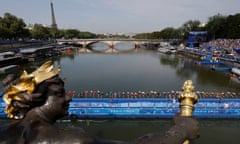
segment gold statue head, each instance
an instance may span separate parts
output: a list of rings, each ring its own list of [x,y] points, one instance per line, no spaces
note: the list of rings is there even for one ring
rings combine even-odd
[[[24,117],[24,115],[23,113],[19,114],[20,112],[14,107],[13,102],[14,101],[23,101],[22,97],[18,95],[22,93],[32,94],[34,91],[37,85],[44,81],[57,75],[60,73],[60,67],[59,67],[55,69],[54,68],[52,61],[48,61],[45,63],[36,70],[33,72],[29,74],[25,71],[22,73],[17,84],[10,86],[10,88],[4,93],[3,98],[6,104],[5,113],[7,113],[7,117],[12,118],[19,119]]]

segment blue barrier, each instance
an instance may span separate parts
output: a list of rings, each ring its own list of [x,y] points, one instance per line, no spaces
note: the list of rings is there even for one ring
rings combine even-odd
[[[69,113],[71,115],[65,118],[71,118],[71,117],[84,119],[89,118],[172,118],[175,114],[179,112],[179,103],[177,99],[171,98],[173,99],[167,98],[72,98],[74,99],[70,102]],[[202,98],[204,99],[199,99],[197,104],[195,104],[195,109],[193,115],[198,118],[240,118],[240,99],[234,98],[225,98],[221,99],[215,98]],[[6,115],[4,111],[5,104],[1,99],[0,101],[0,117],[5,119]]]
[[[138,98],[134,99],[128,98],[114,98],[116,99],[104,98],[100,99],[94,98],[83,98],[79,99],[73,99],[73,101],[70,105],[69,111],[71,115],[74,115],[80,118],[172,118],[175,114],[179,112],[179,103],[176,99],[158,98]],[[194,116],[200,118],[240,118],[240,99],[226,99],[208,98],[203,99],[199,99],[198,103],[195,106]]]

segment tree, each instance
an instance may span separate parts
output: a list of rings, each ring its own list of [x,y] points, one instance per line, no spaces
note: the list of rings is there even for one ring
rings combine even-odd
[[[32,38],[41,39],[47,39],[51,37],[51,35],[50,28],[42,26],[41,24],[34,24],[32,31],[31,29],[31,34]]]
[[[78,38],[78,36],[80,32],[79,30],[75,29],[67,29],[66,31],[65,29],[64,38],[68,39],[77,38]]]
[[[5,13],[3,18],[0,19],[0,31],[1,29],[0,37],[5,38],[21,38],[29,36],[29,31],[25,28],[26,26],[25,21],[24,23],[23,19],[18,18],[15,16],[9,13]]]
[[[133,36],[133,38],[140,39],[150,39],[150,36],[152,39],[151,34],[152,33],[138,33],[140,34],[135,34],[137,35]]]
[[[53,27],[51,28],[50,29],[50,33],[52,38],[59,38],[60,36],[60,31],[56,28],[58,27]]]
[[[79,32],[78,37],[79,38],[83,39],[90,38],[96,38],[96,34],[95,34],[88,32]]]
[[[10,33],[9,29],[5,26],[4,19],[0,17],[0,38],[1,38],[5,39],[10,37]]]
[[[203,29],[200,27],[201,22],[198,20],[190,20],[186,22],[180,27],[182,35],[183,35],[183,39],[187,39],[187,37],[190,31],[198,31]]]
[[[161,37],[164,39],[176,39],[177,37],[177,40],[180,36],[179,31],[178,29],[171,28],[173,27],[169,27],[164,29],[161,31]]]
[[[202,23],[198,20],[190,20],[186,22],[182,25],[183,30],[185,30],[185,32],[196,31],[197,31],[201,30],[200,25]]]
[[[218,14],[216,15],[215,15],[209,18],[207,25],[206,23],[206,28],[211,38],[215,39],[216,38],[224,38],[226,34],[225,35],[224,29],[226,28],[224,28],[226,25],[225,26],[226,22],[226,17],[222,15]]]
[[[226,32],[225,31],[227,38],[231,38],[235,39],[240,38],[240,14],[235,14],[237,15],[231,15],[227,17],[226,22],[227,20],[226,27],[224,29]]]

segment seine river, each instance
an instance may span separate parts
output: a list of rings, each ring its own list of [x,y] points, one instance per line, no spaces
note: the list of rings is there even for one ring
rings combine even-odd
[[[57,61],[55,61],[56,64],[60,64],[62,68],[61,76],[67,78],[66,89],[79,91],[88,90],[113,91],[139,91],[137,90],[146,91],[152,90],[163,91],[180,90],[184,81],[189,79],[193,81],[196,91],[208,91],[212,92],[217,91],[230,91],[239,92],[240,90],[239,84],[233,81],[224,73],[211,70],[211,68],[202,66],[196,65],[192,59],[174,55],[165,55],[152,50],[143,50],[133,51],[133,44],[129,43],[123,43],[115,46],[115,49],[119,51],[119,54],[108,54],[104,53],[108,47],[101,43],[93,45],[92,50],[102,53],[79,54],[67,55],[61,58]]]
[[[193,81],[195,87],[195,91],[222,92],[228,92],[226,91],[236,92],[240,91],[239,83],[233,81],[223,72],[213,71],[210,67],[198,65],[195,64],[193,59],[178,55],[166,55],[159,53],[155,50],[146,50],[142,49],[134,50],[134,43],[120,43],[115,45],[115,49],[119,51],[119,53],[106,53],[108,50],[108,45],[101,43],[97,43],[92,46],[93,53],[80,53],[76,52],[67,54],[53,60],[55,65],[61,65],[61,77],[65,77],[67,79],[65,87],[67,91],[72,91],[81,92],[85,90],[97,90],[105,92],[110,91],[128,91],[132,92],[141,91],[148,91],[155,90],[160,92],[175,91],[180,91],[184,81],[189,79]],[[88,131],[93,134],[106,138],[110,138],[126,140],[130,140],[147,132],[165,131],[171,124],[171,120],[97,120],[91,121],[72,122],[63,125],[71,125],[84,127]],[[240,127],[238,120],[200,120],[200,130],[201,138],[195,141],[194,144],[227,144],[236,144],[240,139],[239,135]],[[24,69],[31,70],[42,63],[32,63],[22,67]]]

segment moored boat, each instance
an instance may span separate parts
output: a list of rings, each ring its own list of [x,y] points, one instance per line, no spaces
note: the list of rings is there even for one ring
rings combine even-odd
[[[25,60],[29,62],[31,62],[41,59],[43,59],[50,56],[52,53],[53,55],[53,53],[55,46],[49,45],[45,46],[37,47],[28,48],[24,48],[20,49],[19,53],[21,53],[24,59]]]
[[[237,75],[233,73],[230,73],[229,75],[231,79],[232,80],[238,83],[240,83],[240,76]]]
[[[177,52],[176,48],[175,48],[171,46],[168,46],[164,47],[160,47],[158,48],[158,52],[166,54],[172,54]]]
[[[11,72],[18,69],[18,65],[8,65],[10,66],[1,67],[0,70],[0,74],[10,73]]]
[[[237,75],[240,76],[240,69],[235,67],[231,69],[231,71],[232,73]]]
[[[7,52],[0,53],[0,67],[3,67],[11,65],[16,65],[21,63],[22,61],[22,57],[18,55],[14,55],[16,54],[13,52],[9,52],[11,51]]]

